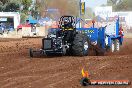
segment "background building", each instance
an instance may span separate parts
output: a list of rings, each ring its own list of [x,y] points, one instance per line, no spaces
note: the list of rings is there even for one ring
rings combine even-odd
[[[0,23],[3,24],[7,25],[11,25],[15,28],[17,28],[17,27],[20,23],[20,14],[16,12],[0,12]]]

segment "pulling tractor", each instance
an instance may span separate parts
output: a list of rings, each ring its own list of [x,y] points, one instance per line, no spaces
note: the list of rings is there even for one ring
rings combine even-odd
[[[76,28],[77,20],[72,16],[62,16],[59,21],[59,23],[58,28],[52,28],[48,30],[48,34],[47,37],[42,39],[42,47],[41,49],[36,51],[30,48],[29,53],[30,53],[30,57],[33,57],[35,52],[39,52],[40,54],[48,56],[57,55],[64,55],[81,56],[86,56],[90,54],[90,52],[94,51],[96,55],[104,55],[105,52],[108,51],[112,52],[117,51],[119,51],[120,45],[122,45],[123,39],[122,35],[119,34],[119,18],[113,26],[111,25],[106,26],[104,27],[98,28],[94,28],[94,26],[90,28]],[[113,29],[110,29],[111,28]],[[111,30],[113,31],[110,31]]]

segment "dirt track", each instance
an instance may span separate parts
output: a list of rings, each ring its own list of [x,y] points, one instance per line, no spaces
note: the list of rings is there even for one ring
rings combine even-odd
[[[127,79],[131,81],[132,81],[132,39],[125,39],[124,45],[120,48],[122,48],[121,52],[112,54],[108,54],[105,56],[97,56],[77,57],[71,57],[73,56],[67,57],[69,56],[58,57],[46,58],[48,57],[35,58],[31,60],[28,55],[28,48],[34,46],[34,48],[40,48],[41,46],[41,39],[33,38],[35,39],[16,39],[12,40],[8,39],[1,39],[0,42],[0,88],[83,88],[80,84],[81,74],[81,70],[84,66],[85,70],[89,70],[91,80],[92,79],[96,79],[100,80],[103,79],[108,80],[115,79],[119,80],[120,79]],[[96,88],[132,88],[132,84],[128,86],[96,86]],[[88,88],[95,88],[95,86],[91,86],[89,87],[85,87]]]

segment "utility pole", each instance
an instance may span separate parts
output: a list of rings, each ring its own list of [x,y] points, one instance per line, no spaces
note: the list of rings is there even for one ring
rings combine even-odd
[[[79,0],[79,29],[81,26],[80,20],[81,16],[81,0]]]
[[[85,13],[85,0],[79,0],[79,18],[81,19],[83,14],[84,17]],[[79,29],[81,27],[81,23],[80,22],[81,21],[80,19],[79,23]]]

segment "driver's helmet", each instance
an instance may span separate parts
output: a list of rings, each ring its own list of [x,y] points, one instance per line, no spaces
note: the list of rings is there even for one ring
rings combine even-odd
[[[65,21],[64,19],[64,24],[68,24],[69,21],[66,19]]]

